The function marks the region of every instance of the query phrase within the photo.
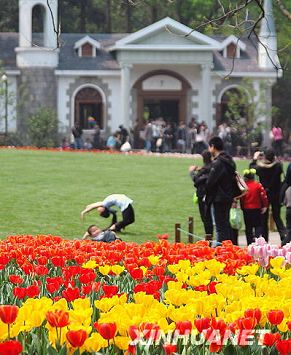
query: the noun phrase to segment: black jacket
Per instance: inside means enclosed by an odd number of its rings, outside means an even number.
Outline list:
[[[203,166],[201,169],[194,171],[190,172],[190,175],[195,186],[197,190],[197,196],[199,199],[203,199],[206,194],[206,183],[210,172],[211,164]]]
[[[275,200],[279,200],[280,193],[281,187],[281,175],[283,172],[283,167],[280,162],[276,161],[271,162],[267,160],[254,160],[250,163],[250,167],[256,169],[256,174],[258,175],[260,182],[263,186],[267,193],[268,198],[270,202]]]
[[[212,162],[210,172],[206,184],[206,202],[208,205],[214,202],[232,202],[234,197],[235,173],[236,169],[236,165],[231,156],[222,151]]]

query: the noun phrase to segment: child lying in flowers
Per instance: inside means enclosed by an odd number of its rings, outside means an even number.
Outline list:
[[[110,230],[103,230],[98,227],[95,225],[90,225],[87,230],[85,234],[83,235],[82,239],[88,239],[93,241],[104,242],[111,242],[117,240],[117,239],[120,240],[121,239],[117,237],[116,233]]]

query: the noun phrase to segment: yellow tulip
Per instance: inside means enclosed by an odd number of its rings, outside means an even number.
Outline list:
[[[177,264],[173,264],[171,265],[167,265],[168,271],[172,273],[173,274],[175,274],[180,271],[180,266]]]
[[[103,348],[107,347],[107,341],[98,333],[92,333],[90,337],[86,339],[85,343],[84,344],[82,347],[82,349],[91,353],[96,352],[98,352],[101,348],[105,347]]]
[[[278,330],[280,330],[280,331],[285,333],[286,332],[288,331],[288,327],[287,323],[288,319],[286,318],[284,318],[282,322],[278,325],[277,326]]]
[[[144,292],[137,292],[139,293],[135,293],[133,297],[136,304],[142,304],[148,307],[149,307],[155,302],[157,302],[152,295],[148,295]]]
[[[283,263],[284,263],[285,259],[283,256],[276,256],[278,257],[272,258],[270,260],[270,264],[272,267],[276,269],[277,268],[281,268]]]
[[[85,268],[90,269],[94,269],[98,267],[98,265],[95,260],[88,260],[87,262],[82,264],[82,267]]]
[[[236,270],[236,274],[237,273],[241,275],[255,275],[259,269],[259,265],[257,264],[254,264],[250,265],[246,265]]]
[[[151,264],[151,265],[155,265],[158,264],[159,260],[160,260],[160,256],[150,255],[148,258],[148,259]]]
[[[123,350],[127,350],[128,348],[129,342],[130,344],[131,339],[126,336],[116,336],[114,339],[115,344],[119,349]]]
[[[109,265],[105,265],[103,266],[99,266],[99,272],[105,276],[108,275],[111,270],[111,266]]]
[[[116,275],[120,275],[125,269],[125,267],[117,264],[112,266],[111,267],[111,271]]]

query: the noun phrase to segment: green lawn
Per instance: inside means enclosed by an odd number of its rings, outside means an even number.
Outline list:
[[[131,240],[141,242],[150,239],[156,239],[157,234],[169,233],[172,241],[174,236],[174,223],[181,223],[183,229],[187,229],[188,216],[194,216],[194,234],[203,235],[202,227],[197,208],[192,205],[193,185],[188,173],[188,166],[202,162],[187,158],[177,158],[149,156],[126,155],[85,152],[61,152],[0,149],[1,173],[0,177],[1,195],[1,207],[0,237],[19,234],[48,234],[57,235],[67,238],[80,238],[89,224],[96,223],[103,228],[109,225],[109,220],[99,217],[95,210],[88,214],[84,222],[80,221],[80,212],[87,204],[101,200],[109,194],[114,193],[124,193],[134,200],[134,206],[136,214],[136,222],[120,235],[125,242]],[[247,159],[237,162],[239,172],[248,165]]]

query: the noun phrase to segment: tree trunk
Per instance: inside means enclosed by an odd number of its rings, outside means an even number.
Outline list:
[[[111,0],[107,0],[106,3],[106,10],[105,8],[106,15],[106,19],[105,32],[110,33],[112,33],[112,29],[111,8]]]
[[[127,24],[126,28],[126,32],[131,33],[132,31],[132,10],[131,5],[129,0],[127,0],[126,3],[126,24]]]
[[[86,33],[86,16],[87,0],[82,0],[80,3],[80,32],[82,33]]]

